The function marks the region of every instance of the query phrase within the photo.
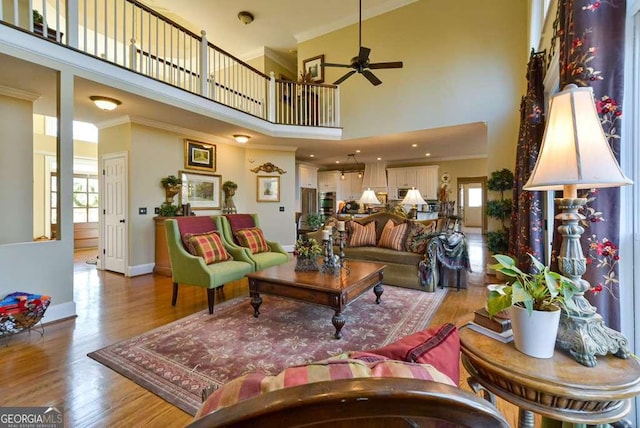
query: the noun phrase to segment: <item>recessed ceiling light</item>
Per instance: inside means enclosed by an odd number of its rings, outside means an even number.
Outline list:
[[[341,162],[339,161],[335,161],[336,164],[339,164]]]
[[[356,153],[360,153],[362,151],[360,150],[356,150]]]
[[[311,154],[310,157],[312,158],[316,155],[313,154]]]
[[[411,145],[411,146],[415,148],[415,147],[419,146],[415,143]]]
[[[383,159],[380,157],[377,158],[378,161]]]
[[[118,106],[122,103],[117,99],[101,96],[90,96],[89,98],[93,101],[98,108],[108,111],[114,110]]]
[[[431,157],[431,153],[425,153],[425,156],[429,157],[430,155]]]
[[[240,134],[239,134],[232,135],[236,142],[241,143],[243,144],[248,142],[250,138],[251,137],[246,135]]]

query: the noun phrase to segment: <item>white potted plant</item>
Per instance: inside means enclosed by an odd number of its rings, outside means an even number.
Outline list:
[[[524,272],[519,269],[511,257],[499,254],[492,256],[499,262],[491,267],[509,278],[507,284],[490,285],[487,301],[487,308],[490,318],[503,311],[510,310],[515,345],[518,350],[528,355],[539,358],[549,358],[553,356],[560,317],[560,310],[563,306],[569,313],[578,311],[572,297],[579,290],[570,279],[552,271],[530,254],[533,265],[539,273],[529,274]]]

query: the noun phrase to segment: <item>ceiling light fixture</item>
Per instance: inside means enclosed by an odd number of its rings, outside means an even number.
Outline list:
[[[341,180],[345,180],[345,169],[348,171],[353,171],[358,173],[358,178],[362,178],[363,173],[364,169],[364,165],[358,162],[354,153],[347,155],[347,160],[345,163],[345,167],[341,171]],[[355,168],[348,168],[348,166],[351,159],[355,164]],[[338,161],[335,163],[339,163]]]
[[[250,138],[251,137],[246,135],[240,134],[234,134],[233,137],[234,138],[236,142],[243,144],[248,142]]]
[[[254,18],[253,14],[249,12],[245,11],[242,11],[237,14],[239,20],[246,25],[247,25],[253,22]]]
[[[113,110],[119,106],[122,102],[116,99],[102,96],[90,96],[89,98],[94,102],[97,107],[103,110],[109,111]]]

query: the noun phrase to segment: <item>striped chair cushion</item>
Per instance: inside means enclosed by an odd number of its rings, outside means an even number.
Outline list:
[[[390,218],[383,228],[378,246],[383,248],[387,248],[399,251],[404,251],[404,238],[406,234],[408,225],[406,222],[401,223],[396,225]]]
[[[353,247],[372,246],[376,246],[376,222],[372,221],[366,224],[367,225],[362,225],[354,221],[349,221],[349,239],[348,246]]]
[[[202,257],[204,260],[205,264],[210,264],[225,261],[231,259],[231,257],[224,247],[220,237],[217,232],[208,232],[210,233],[198,234],[184,234],[191,236],[185,237],[187,240],[187,249],[191,254]]]
[[[239,230],[235,233],[235,236],[238,241],[240,246],[249,248],[253,254],[265,252],[269,252],[270,248],[266,241],[263,233],[261,229],[253,227],[255,228],[250,228]]]
[[[410,378],[434,381],[456,386],[451,379],[430,365],[390,360],[380,356],[374,361],[366,361],[350,358],[348,353],[326,360],[287,368],[275,376],[269,376],[262,373],[255,372],[244,375],[232,380],[211,394],[201,406],[196,415],[196,419],[212,412],[220,408],[230,406],[238,402],[267,392],[310,383],[342,379],[380,377]]]

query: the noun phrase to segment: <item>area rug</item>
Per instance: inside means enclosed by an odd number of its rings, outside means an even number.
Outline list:
[[[364,294],[350,304],[343,313],[346,319],[342,339],[334,340],[335,329],[331,322],[334,311],[330,308],[264,295],[259,317],[255,319],[248,297],[237,298],[216,306],[214,315],[209,315],[206,310],[129,339],[88,354],[92,358],[121,374],[190,414],[194,415],[201,402],[201,391],[208,386],[217,387],[249,371],[260,371],[266,374],[276,374],[286,367],[323,359],[346,351],[374,349],[426,328],[446,294],[446,289],[439,289],[433,293],[395,287],[385,286],[380,305],[376,304],[373,292]]]

